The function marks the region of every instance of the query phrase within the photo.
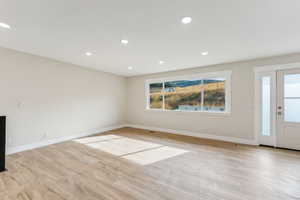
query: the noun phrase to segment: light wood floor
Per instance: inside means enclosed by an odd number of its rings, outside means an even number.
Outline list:
[[[99,200],[103,199],[136,200],[159,200],[163,199],[174,200],[188,200],[192,199],[207,200],[279,200],[300,199],[300,153],[291,151],[241,145],[234,144],[161,133],[129,128],[126,128],[108,132],[107,135],[112,135],[117,138],[108,139],[99,145],[89,146],[90,143],[79,143],[75,141],[70,141],[8,156],[7,161],[8,171],[0,174],[0,200]],[[119,136],[123,140],[117,141]]]

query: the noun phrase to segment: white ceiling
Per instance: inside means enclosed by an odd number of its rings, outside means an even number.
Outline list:
[[[294,0],[0,0],[0,22],[5,22],[11,26],[11,30],[0,29],[0,46],[14,49],[104,71],[127,76],[167,71],[227,62],[291,53],[300,52],[300,0]],[[193,19],[192,23],[187,25],[181,24],[180,19],[185,16],[189,16]],[[121,38],[129,40],[129,44],[125,46],[120,43]],[[93,52],[92,56],[85,56],[86,51]],[[206,57],[200,54],[205,51],[210,52]],[[158,64],[159,59],[166,62],[162,65]],[[128,66],[133,66],[133,70],[128,70]]]

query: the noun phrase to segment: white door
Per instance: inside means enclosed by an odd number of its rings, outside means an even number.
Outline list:
[[[276,134],[277,140],[277,146],[279,147],[300,150],[300,70],[299,69],[295,70],[286,70],[277,72],[277,114],[276,121],[277,127]]]
[[[256,83],[257,93],[256,103],[258,112],[256,118],[258,121],[256,122],[259,128],[258,133],[258,141],[260,145],[276,146],[275,125],[276,114],[274,111],[276,108],[276,72],[264,72],[262,73],[258,73],[256,77],[257,77]]]

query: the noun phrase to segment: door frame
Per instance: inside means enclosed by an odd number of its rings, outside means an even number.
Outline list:
[[[271,103],[271,132],[272,138],[270,138],[270,142],[266,145],[268,145],[276,147],[277,145],[277,136],[276,138],[277,132],[277,100],[278,102],[277,95],[277,71],[284,70],[296,69],[300,69],[300,63],[291,63],[287,64],[268,65],[264,66],[258,66],[254,68],[255,78],[255,86],[254,105],[254,124],[255,122],[254,129],[254,133],[255,141],[259,146],[261,142],[260,138],[261,132],[261,80],[260,78],[264,76],[270,76],[271,78],[271,99],[274,99]]]

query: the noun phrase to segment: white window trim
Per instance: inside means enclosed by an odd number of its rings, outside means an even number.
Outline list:
[[[146,103],[145,110],[148,111],[170,112],[183,113],[202,113],[226,115],[230,115],[231,113],[231,81],[232,71],[227,70],[229,71],[222,71],[205,73],[189,75],[161,78],[149,79],[145,81],[145,93]],[[173,110],[165,110],[164,105],[164,96],[163,99],[163,108],[161,109],[153,109],[149,108],[150,102],[150,84],[153,83],[162,83],[170,81],[182,80],[205,79],[207,78],[224,78],[226,79],[225,88],[225,110],[224,112],[214,111],[195,111]],[[163,85],[163,90],[164,88],[164,83]]]

